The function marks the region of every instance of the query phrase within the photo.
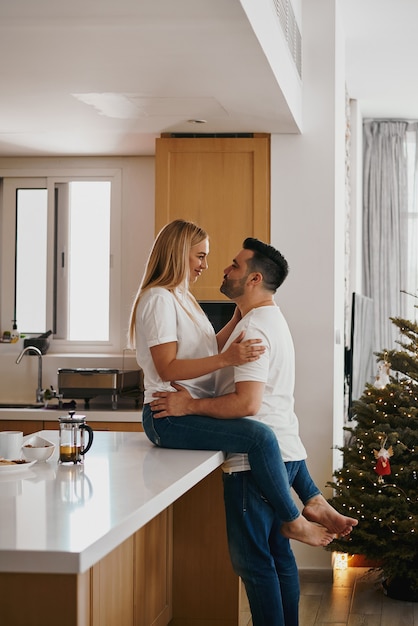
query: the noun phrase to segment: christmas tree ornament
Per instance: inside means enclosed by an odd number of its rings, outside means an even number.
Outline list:
[[[390,461],[389,460],[393,455],[393,449],[391,445],[387,450],[385,446],[387,439],[386,437],[384,444],[379,451],[374,450],[374,456],[377,461],[374,470],[379,476],[378,483],[384,483],[383,476],[390,475],[391,473]]]
[[[385,360],[378,363],[377,373],[374,384],[374,387],[381,389],[385,388],[390,382],[390,376],[389,378],[390,370],[390,364]]]

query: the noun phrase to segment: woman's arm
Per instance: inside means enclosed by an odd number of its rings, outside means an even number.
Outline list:
[[[261,340],[257,339],[253,339],[242,341],[243,334],[242,332],[225,352],[203,358],[191,359],[177,359],[177,342],[170,342],[154,346],[150,348],[152,358],[158,374],[163,381],[187,380],[208,374],[225,367],[238,365],[257,360],[261,354],[265,351],[265,347],[261,345]]]

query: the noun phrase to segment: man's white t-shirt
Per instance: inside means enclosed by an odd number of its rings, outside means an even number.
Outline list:
[[[277,305],[254,308],[238,323],[225,346],[224,351],[241,331],[245,331],[244,339],[260,338],[266,349],[264,353],[258,360],[236,367],[229,367],[217,371],[215,377],[215,397],[234,392],[236,382],[252,381],[263,382],[265,386],[262,403],[259,412],[250,418],[261,421],[271,427],[276,434],[284,461],[294,461],[306,459],[307,455],[299,435],[299,423],[294,411],[295,356],[293,341],[286,320]],[[247,455],[243,454],[228,454],[223,470],[229,472],[250,470]]]
[[[160,287],[155,287],[145,291],[139,302],[136,317],[136,353],[137,361],[144,373],[144,402],[148,404],[152,400],[154,391],[174,391],[169,382],[162,381],[155,368],[151,355],[150,348],[157,345],[172,342],[177,342],[177,359],[194,359],[207,357],[218,353],[217,343],[214,330],[204,312],[196,309],[186,294],[176,289],[176,297],[167,289]],[[209,374],[195,379],[176,381],[187,389],[194,398],[213,397],[214,393],[214,374]]]

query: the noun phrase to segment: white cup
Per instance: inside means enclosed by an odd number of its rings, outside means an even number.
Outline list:
[[[11,460],[16,460],[21,458],[22,454],[21,450],[23,443],[23,432],[19,431],[0,431],[0,457]]]

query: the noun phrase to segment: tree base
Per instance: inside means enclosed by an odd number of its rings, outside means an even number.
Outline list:
[[[354,555],[350,555],[348,559],[348,563],[349,567],[357,567],[379,569],[383,567],[383,560],[369,559],[363,555],[355,554]]]
[[[412,589],[410,584],[407,580],[400,578],[389,578],[384,580],[382,584],[384,593],[389,597],[393,599],[410,602],[418,602],[418,589]]]

